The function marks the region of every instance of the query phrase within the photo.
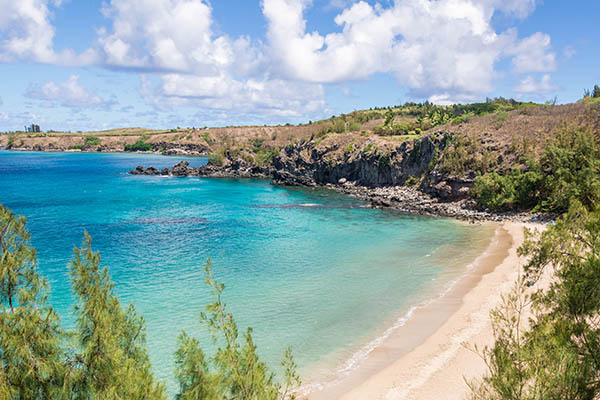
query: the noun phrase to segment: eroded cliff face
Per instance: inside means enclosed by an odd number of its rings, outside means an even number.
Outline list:
[[[185,163],[180,163],[170,169],[158,170],[151,168],[138,167],[131,173],[138,174],[184,176],[234,177],[238,178],[255,177],[263,177],[272,178],[272,184],[294,186],[347,185],[355,187],[375,188],[409,186],[443,201],[454,201],[467,198],[476,176],[475,171],[469,171],[463,176],[455,176],[441,170],[440,161],[444,159],[453,137],[450,133],[441,132],[395,145],[381,146],[381,142],[366,140],[357,145],[342,149],[343,144],[337,141],[323,143],[313,140],[300,142],[286,146],[274,157],[270,165],[259,167],[229,153],[224,154],[222,165],[218,166],[209,164],[199,168],[191,168]]]
[[[439,164],[452,138],[451,133],[442,132],[402,143],[397,146],[380,150],[374,150],[368,145],[354,151],[344,152],[335,144],[318,146],[313,142],[303,142],[288,146],[280,151],[273,161],[273,184],[294,185],[308,186],[351,183],[357,186],[376,187],[411,185],[418,185],[420,190],[443,200],[455,200],[466,198],[476,176],[472,170],[464,176],[454,176],[440,171]]]

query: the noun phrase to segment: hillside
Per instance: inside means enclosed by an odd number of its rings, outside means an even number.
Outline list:
[[[504,186],[517,185],[509,182],[497,182],[500,178],[490,175],[525,177],[541,180],[540,176],[553,176],[547,171],[533,176],[534,165],[542,160],[548,147],[559,144],[564,147],[579,133],[584,132],[597,145],[600,135],[600,101],[588,98],[577,103],[564,105],[543,105],[500,99],[467,105],[441,106],[411,103],[396,107],[360,111],[298,126],[261,126],[177,129],[162,131],[136,128],[84,133],[12,133],[0,135],[0,146],[11,149],[53,151],[151,151],[165,154],[202,155],[210,157],[209,166],[201,169],[182,168],[166,171],[140,169],[135,173],[238,177],[261,176],[272,178],[274,183],[286,185],[334,185],[337,189],[367,198],[378,204],[387,206],[416,200],[419,196],[386,192],[382,195],[373,195],[373,188],[411,188],[426,196],[425,203],[461,202],[460,207],[475,208],[475,197],[480,209],[561,211],[560,207],[541,207],[541,200],[515,198],[523,195],[518,188],[500,198],[496,192],[504,192]],[[548,196],[542,189],[538,188],[538,197]],[[481,184],[474,189],[478,179]]]

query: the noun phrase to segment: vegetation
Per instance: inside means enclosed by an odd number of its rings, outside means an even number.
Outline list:
[[[486,173],[494,164],[493,154],[488,150],[483,148],[476,139],[466,135],[453,135],[446,140],[446,149],[438,165],[439,172],[453,176],[462,176],[468,172],[473,171],[479,173]]]
[[[177,375],[180,386],[179,399],[239,399],[274,400],[287,397],[290,388],[299,384],[300,380],[296,372],[296,367],[289,348],[285,353],[282,363],[286,372],[283,386],[274,381],[274,375],[263,362],[259,360],[252,337],[252,329],[248,328],[243,336],[243,341],[240,340],[238,327],[233,316],[227,313],[225,305],[222,300],[224,285],[216,281],[213,274],[210,259],[205,265],[206,281],[212,291],[215,301],[206,307],[207,312],[201,314],[201,321],[206,325],[219,348],[212,358],[207,358],[201,349],[198,340],[192,338],[184,332],[178,338],[179,345],[176,353]]]
[[[492,313],[495,343],[481,350],[489,371],[482,381],[471,382],[473,399],[511,399],[518,400],[551,399],[597,399],[600,393],[600,286],[600,209],[595,205],[588,209],[574,199],[567,214],[537,239],[530,233],[518,253],[531,258],[525,268],[525,280],[536,281],[546,269],[553,268],[555,277],[548,290],[527,294],[522,280],[513,293],[506,298],[502,306]],[[534,312],[531,321],[524,321],[524,313],[528,308]]]
[[[600,98],[600,86],[595,84],[591,92],[589,90],[585,90],[584,93],[584,98]]]
[[[565,130],[546,146],[540,159],[536,160],[531,157],[525,160],[524,165],[515,168],[507,174],[503,175],[493,172],[477,178],[473,190],[473,194],[481,206],[494,210],[505,210],[509,209],[543,211],[561,213],[566,211],[572,199],[576,199],[589,208],[600,200],[600,148],[596,136],[590,131],[575,131]]]
[[[101,140],[96,136],[90,135],[86,135],[84,139],[84,145],[87,146],[98,146],[101,144]]]
[[[91,239],[86,232],[83,246],[75,249],[74,257],[69,266],[72,288],[77,300],[75,312],[77,318],[76,329],[70,333],[61,330],[59,317],[47,303],[49,286],[37,271],[36,252],[31,246],[24,218],[16,216],[0,205],[0,398],[15,400],[46,399],[85,400],[98,399],[117,400],[166,399],[164,385],[154,380],[145,346],[145,326],[143,318],[137,314],[133,303],[124,309],[113,292],[114,287],[106,268],[102,268],[99,253],[92,250]],[[249,400],[294,398],[289,393],[290,388],[300,383],[290,350],[286,351],[282,364],[285,371],[283,385],[275,381],[273,372],[259,359],[252,337],[252,330],[248,328],[242,340],[238,337],[238,327],[233,317],[227,313],[221,297],[225,286],[214,279],[209,259],[205,267],[207,284],[211,287],[215,300],[201,317],[219,347],[212,357],[206,357],[197,340],[184,332],[179,337],[176,353],[176,376],[180,385],[177,399],[230,399]]]
[[[134,144],[129,144],[124,147],[125,151],[152,151],[152,144],[146,142],[146,141],[149,137],[147,135],[143,135],[142,137],[137,140]]]

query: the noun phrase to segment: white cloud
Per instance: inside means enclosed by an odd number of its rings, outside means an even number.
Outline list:
[[[263,51],[247,37],[231,38],[225,35],[216,35],[212,28],[212,11],[209,5],[201,0],[112,0],[104,9],[104,13],[112,19],[111,31],[103,30],[99,31],[99,43],[105,55],[106,64],[113,67],[132,68],[157,75],[161,79],[161,84],[154,84],[147,78],[143,78],[141,91],[147,103],[162,109],[169,107],[190,105],[217,110],[228,110],[259,111],[266,114],[296,116],[303,112],[313,112],[324,106],[324,91],[320,85],[288,81],[271,77],[265,66]]]
[[[203,0],[111,0],[103,9],[104,14],[113,20],[110,32],[105,29],[99,30],[99,43],[105,56],[105,63],[112,66],[140,68],[150,70],[192,73],[199,75],[214,75],[226,69],[234,67],[237,52],[244,53],[250,42],[246,39],[233,40],[226,36],[215,35],[212,31],[212,9]]]
[[[515,29],[496,33],[491,18],[498,12],[523,19],[535,9],[536,0],[399,0],[372,4],[356,0],[328,0],[325,5],[340,10],[334,21],[339,28],[333,33],[308,32],[305,11],[314,4],[312,0],[261,0],[262,10],[267,22],[266,43],[244,36],[235,38],[216,32],[209,0],[105,0],[102,10],[111,23],[97,30],[97,39],[87,51],[77,54],[70,49],[55,51],[53,42],[52,9],[69,0],[0,0],[0,62],[25,61],[63,65],[97,65],[145,74],[153,78],[142,78],[141,92],[147,103],[161,109],[179,105],[200,107],[222,113],[226,110],[242,109],[249,114],[259,112],[268,115],[296,116],[306,113],[322,113],[325,105],[323,84],[367,79],[378,73],[394,75],[400,84],[409,88],[411,96],[445,104],[475,100],[493,90],[494,81],[501,73],[495,69],[499,60],[508,59],[516,75],[553,71],[557,66],[549,35],[538,33],[520,40]],[[30,95],[51,105],[61,104],[71,107],[96,107],[108,103],[80,86],[76,75],[62,83],[50,82],[30,90]]]
[[[546,72],[555,70],[556,66],[556,57],[554,53],[549,51],[551,46],[551,40],[549,35],[538,32],[518,42],[513,48],[508,50],[508,54],[514,54],[513,65],[517,73],[540,72]]]
[[[66,49],[56,53],[53,46],[54,28],[50,22],[51,14],[49,7],[48,0],[0,0],[0,41],[0,62],[25,61],[63,65],[88,65],[96,61],[96,54],[93,50],[89,49],[80,54],[76,54],[72,49]],[[61,3],[56,1],[52,4],[58,5]]]
[[[268,22],[267,35],[270,47],[270,55],[280,67],[278,72],[284,77],[310,82],[326,83],[365,79],[376,73],[393,73],[401,84],[408,86],[414,94],[424,96],[448,94],[466,96],[491,91],[496,75],[495,63],[502,58],[512,57],[517,72],[546,71],[554,69],[554,54],[550,52],[550,38],[540,33],[519,41],[515,31],[495,32],[491,23],[492,16],[498,11],[524,18],[535,8],[535,0],[502,1],[498,0],[400,0],[386,8],[361,1],[341,11],[334,20],[342,31],[323,35],[318,32],[307,32],[304,13],[311,4],[309,0],[262,0],[263,12]]]
[[[551,81],[551,74],[544,74],[539,81],[532,76],[527,76],[521,80],[519,84],[515,89],[516,92],[522,94],[532,94],[541,95],[550,93],[556,91],[558,88]]]
[[[563,52],[563,56],[567,59],[569,59],[576,55],[577,53],[576,49],[572,46],[568,45],[564,47]]]
[[[50,81],[40,85],[31,85],[29,89],[26,93],[30,98],[43,101],[45,106],[54,107],[58,105],[75,108],[92,107],[105,106],[107,103],[100,96],[91,93],[79,84],[79,75],[71,75],[66,81],[58,83]]]
[[[308,84],[299,82],[292,82],[275,79],[249,79],[244,81],[234,80],[224,75],[213,77],[203,77],[181,74],[168,74],[162,77],[162,83],[154,86],[148,78],[143,77],[141,91],[147,103],[157,108],[162,109],[178,106],[192,106],[224,111],[232,111],[244,113],[253,113],[258,112],[265,116],[301,117],[307,113],[320,113],[325,107],[324,90],[321,85]]]

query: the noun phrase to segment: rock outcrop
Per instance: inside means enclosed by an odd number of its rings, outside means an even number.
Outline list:
[[[209,164],[199,167],[190,167],[188,161],[182,161],[178,163],[171,168],[165,168],[161,170],[154,167],[150,167],[146,168],[142,166],[138,166],[133,170],[129,174],[138,175],[156,175],[182,177],[188,176],[201,177],[236,178],[266,178],[270,176],[270,170],[252,165],[240,159],[226,160],[223,166],[218,166]]]
[[[475,202],[468,196],[477,174],[470,170],[463,176],[455,176],[441,171],[439,160],[444,157],[452,134],[441,132],[401,144],[393,148],[378,150],[368,145],[350,152],[341,151],[338,144],[319,145],[312,141],[306,141],[286,146],[274,157],[270,166],[265,168],[254,166],[240,158],[226,154],[222,166],[210,164],[195,168],[184,162],[177,163],[173,168],[160,170],[138,166],[131,174],[149,175],[247,178],[252,177],[271,178],[271,184],[308,187],[323,186],[368,201],[375,207],[385,207],[412,213],[452,217],[470,220],[529,220],[532,215],[512,213],[500,214],[476,209]]]

